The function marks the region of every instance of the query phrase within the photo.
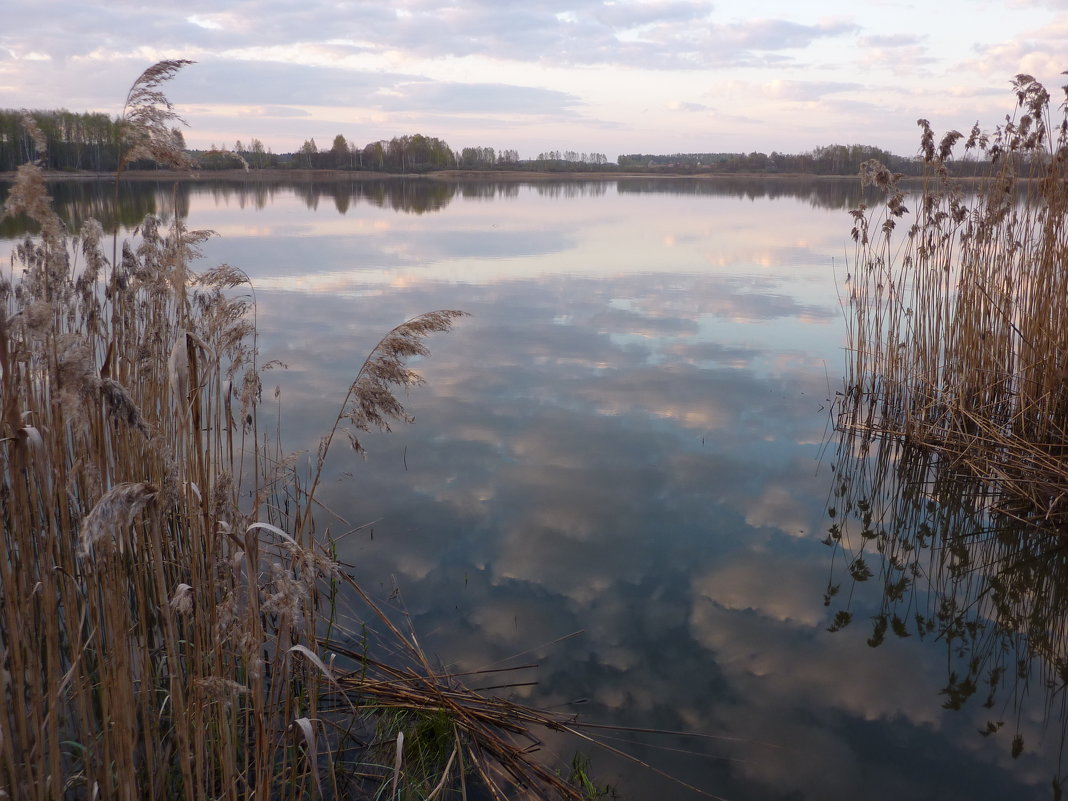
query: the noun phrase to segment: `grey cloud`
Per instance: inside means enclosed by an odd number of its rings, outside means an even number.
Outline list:
[[[771,619],[811,627],[825,625],[826,611],[812,600],[823,593],[827,580],[826,565],[820,560],[801,561],[796,554],[746,550],[737,553],[718,563],[709,571],[693,578],[694,593],[701,598],[707,598],[725,610],[753,610]],[[777,576],[774,583],[768,581],[769,575]]]
[[[784,20],[763,20],[722,25],[708,20],[709,4],[683,1],[606,5],[600,2],[445,5],[440,2],[413,2],[392,7],[378,3],[362,2],[337,5],[329,3],[240,2],[221,7],[198,1],[175,7],[129,5],[81,6],[43,28],[35,23],[40,16],[34,5],[20,0],[4,15],[10,24],[23,18],[35,44],[58,60],[99,48],[130,51],[134,45],[223,52],[236,48],[315,43],[341,53],[393,50],[426,57],[482,55],[506,59],[523,59],[549,65],[586,64],[622,64],[669,68],[782,61],[775,51],[804,47],[818,39],[851,33],[857,27],[846,22],[805,25]],[[15,23],[0,38],[0,46],[11,47],[29,39]],[[642,27],[644,41],[620,41],[618,33]],[[190,21],[195,17],[217,20],[219,28],[205,27]]]
[[[446,15],[428,14],[401,21],[381,33],[392,45],[427,57],[442,56],[486,55],[499,58],[532,60],[545,64],[594,63],[612,51],[615,41],[609,30],[583,16],[574,22],[558,19],[556,14],[534,7],[526,6],[504,13],[498,8],[480,9],[466,8]]]
[[[616,331],[629,334],[641,334],[645,336],[662,336],[666,335],[683,336],[696,335],[700,330],[696,321],[669,315],[660,316],[642,314],[636,311],[614,308],[610,308],[590,316],[589,321],[596,329],[604,331]]]
[[[259,62],[220,62],[197,64],[176,80],[173,95],[176,102],[195,98],[195,103],[221,103],[246,104],[269,99],[271,104],[258,113],[264,116],[304,116],[303,110],[286,110],[286,104],[376,108],[394,112],[417,113],[428,124],[437,116],[454,123],[456,114],[533,115],[573,118],[583,101],[576,95],[560,91],[495,83],[461,83],[424,81],[412,75]]]
[[[749,283],[735,278],[723,277],[694,278],[691,286],[694,296],[684,296],[677,293],[665,293],[639,297],[637,304],[643,313],[650,316],[678,313],[692,307],[694,297],[699,297],[699,312],[727,318],[751,320],[770,320],[785,317],[802,317],[827,320],[833,319],[840,313],[832,306],[815,306],[798,302],[794,297],[777,292],[774,280],[760,279]],[[779,258],[777,264],[788,263],[788,258]],[[788,248],[784,255],[792,255]]]
[[[4,31],[0,36],[0,42],[8,46],[20,44],[47,52],[59,62],[100,49],[113,49],[120,52],[137,47],[196,47],[208,32],[201,29],[199,34],[185,21],[186,16],[200,9],[210,10],[212,4],[195,1],[171,7],[138,3],[99,3],[63,4],[51,14],[44,13],[40,3],[14,0],[4,6]]]
[[[603,4],[593,9],[592,14],[598,20],[617,29],[627,29],[654,24],[662,24],[667,22],[690,21],[706,18],[713,10],[714,6],[708,2],[680,0],[667,0],[660,2],[626,3],[617,2],[610,4]]]
[[[426,59],[474,54],[547,66],[615,64],[671,70],[723,66],[785,65],[792,57],[771,49],[837,33],[833,26],[764,25],[758,30],[699,19],[708,4],[683,2],[608,5],[592,0],[574,3],[466,3],[450,8],[439,2],[410,2],[397,9],[367,2],[340,4],[279,2],[214,4],[197,0],[177,6],[81,6],[36,26],[40,13],[34,4],[18,0],[5,9],[5,31],[0,34],[0,50],[33,48],[52,54],[52,62],[2,62],[15,89],[5,101],[12,106],[60,106],[118,114],[126,89],[145,63],[138,46],[189,54],[200,62],[179,74],[167,92],[182,107],[232,104],[249,107],[244,120],[212,119],[217,136],[232,137],[272,117],[277,151],[316,133],[293,124],[305,113],[291,106],[370,108],[418,116],[418,127],[434,135],[460,124],[471,129],[518,130],[534,116],[563,123],[577,122],[610,135],[628,128],[621,122],[587,119],[578,93],[499,83],[492,75],[472,75],[469,81],[441,83],[399,69],[385,72],[293,64],[284,60],[287,45],[301,45],[337,62],[354,53],[388,51]],[[368,140],[397,134],[395,117],[383,131],[360,122]],[[640,22],[644,41],[621,41],[617,34]],[[708,112],[698,103],[677,103],[672,108],[685,113]],[[206,28],[189,20],[195,16],[217,21],[221,28]],[[195,144],[203,122],[189,114]],[[97,49],[114,54],[106,58],[79,59]],[[332,126],[349,134],[350,124]],[[518,143],[535,151],[539,143]]]
[[[415,77],[407,74],[362,71],[281,63],[219,60],[201,62],[184,70],[174,81],[171,95],[175,102],[234,104],[260,104],[266,102],[275,107],[290,105],[335,105],[345,107],[364,107],[372,104],[371,100],[375,93]]]
[[[848,22],[831,22],[814,25],[806,25],[785,20],[755,20],[725,26],[717,31],[715,38],[748,50],[777,50],[803,48],[819,39],[851,34],[860,29],[858,25]]]
[[[376,98],[374,105],[385,109],[409,111],[457,111],[463,113],[509,114],[570,114],[572,108],[583,103],[576,95],[554,90],[489,83],[451,83],[422,81],[396,84],[395,93]]]

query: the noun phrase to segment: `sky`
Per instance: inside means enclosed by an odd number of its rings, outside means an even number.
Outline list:
[[[444,139],[455,149],[472,146],[515,149],[523,159],[551,150],[606,153],[745,152],[801,152],[827,144],[872,144],[906,156],[918,150],[917,118],[928,118],[936,131],[995,126],[1014,106],[1010,79],[1023,71],[1043,81],[1059,105],[1068,59],[1068,0],[943,0],[937,4],[899,0],[490,0],[417,0],[326,2],[319,0],[184,0],[170,3],[70,0],[1,0],[0,13],[0,107],[120,113],[127,90],[142,70],[161,59],[192,59],[166,90],[185,121],[189,147],[226,146],[257,138],[277,153],[295,150],[309,137],[325,150],[339,133],[359,145],[415,132]]]

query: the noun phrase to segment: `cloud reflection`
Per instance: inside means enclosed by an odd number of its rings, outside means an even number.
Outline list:
[[[929,644],[910,640],[898,649],[869,650],[859,629],[830,635],[821,598],[830,570],[821,539],[828,477],[817,473],[816,458],[826,419],[827,375],[840,358],[841,326],[829,257],[849,234],[839,214],[799,198],[740,203],[736,196],[624,192],[555,196],[526,189],[512,196],[473,200],[458,191],[432,215],[402,215],[385,205],[353,203],[343,215],[326,203],[311,213],[303,195],[269,194],[259,210],[191,193],[191,219],[218,218],[229,236],[206,244],[211,258],[244,266],[257,283],[261,359],[280,358],[291,366],[265,376],[266,395],[278,385],[287,447],[313,452],[364,355],[392,325],[431,308],[463,308],[473,314],[446,337],[430,341],[434,357],[418,365],[428,382],[407,400],[417,425],[366,438],[368,462],[341,450],[332,453],[320,500],[340,517],[320,520],[334,534],[374,521],[342,541],[342,556],[371,593],[387,598],[396,582],[424,646],[456,670],[537,662],[536,686],[515,689],[516,696],[604,721],[736,738],[698,741],[660,737],[631,746],[637,754],[723,797],[998,798],[1030,793],[1041,772],[1032,762],[1016,771],[975,733],[976,717],[950,716],[937,705],[943,655]],[[622,788],[630,795],[665,794],[655,777],[627,772]],[[696,757],[655,750],[660,745],[698,752]],[[595,766],[622,767],[595,754]]]

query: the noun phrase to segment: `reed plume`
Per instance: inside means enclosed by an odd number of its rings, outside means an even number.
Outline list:
[[[131,86],[127,94],[120,119],[121,149],[118,170],[119,174],[132,162],[142,159],[150,160],[180,170],[192,169],[196,164],[180,145],[175,125],[186,123],[177,113],[162,87],[184,67],[194,63],[188,59],[161,61],[146,69]]]

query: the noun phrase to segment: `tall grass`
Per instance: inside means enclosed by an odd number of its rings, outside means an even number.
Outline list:
[[[912,196],[882,164],[866,163],[861,178],[886,192],[881,208],[853,210],[855,255],[843,285],[848,298],[849,359],[845,390],[837,407],[838,451],[828,544],[843,550],[850,586],[875,576],[865,557],[876,552],[883,597],[868,644],[879,646],[888,634],[940,638],[947,649],[948,681],[942,692],[946,708],[961,709],[972,696],[981,696],[989,717],[984,734],[992,734],[1014,715],[1013,756],[1025,748],[1018,718],[1036,658],[1051,717],[1064,720],[1064,687],[1068,677],[1068,572],[1068,150],[1068,105],[1062,104],[1060,119],[1050,112],[1050,94],[1029,75],[1015,78],[1016,111],[990,134],[949,132],[937,143],[927,120],[919,120],[926,173],[921,190]],[[953,180],[947,165],[962,143],[963,159],[979,153],[994,163],[991,174],[976,183]],[[850,592],[831,629],[850,622]],[[841,582],[829,586],[827,603],[841,591]]]
[[[147,216],[130,240],[107,242],[100,224],[90,220],[76,233],[68,232],[51,208],[42,172],[32,163],[20,169],[3,214],[26,213],[41,231],[17,246],[10,271],[0,282],[0,797],[12,799],[281,799],[372,795],[441,797],[474,781],[495,798],[518,793],[578,799],[581,794],[531,756],[531,725],[570,728],[563,719],[481,695],[433,667],[413,635],[395,626],[315,537],[315,491],[334,437],[345,432],[356,449],[358,433],[407,419],[394,391],[420,380],[404,363],[425,351],[424,337],[448,329],[459,312],[433,311],[398,326],[373,347],[346,394],[309,475],[299,475],[259,425],[261,383],[251,291],[244,273],[227,265],[194,273],[198,246],[209,234]],[[131,88],[123,120],[125,162],[147,155],[175,166],[185,165],[169,126],[176,119],[161,86],[187,62],[164,62],[146,71]],[[419,745],[419,777],[412,779],[402,745],[406,725],[409,745]],[[385,646],[359,646],[368,626],[386,635]]]

